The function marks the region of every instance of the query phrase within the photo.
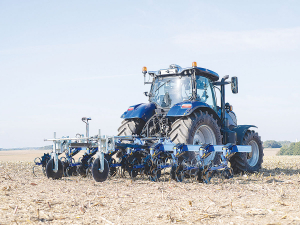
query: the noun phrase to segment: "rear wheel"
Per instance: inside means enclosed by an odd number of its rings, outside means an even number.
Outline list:
[[[125,119],[127,120],[123,120],[121,125],[118,129],[118,136],[127,136],[136,135],[140,135],[141,132],[145,124],[145,123],[143,120],[139,119]],[[118,158],[122,157],[123,153],[124,152],[120,151],[116,154],[117,159]],[[124,141],[127,142],[129,141]]]
[[[123,120],[121,125],[118,129],[118,136],[130,136],[135,134],[138,135],[140,134],[142,130],[145,123],[142,120],[138,119],[131,119],[129,120]]]
[[[205,144],[218,145],[222,144],[222,137],[220,127],[217,121],[213,117],[209,112],[196,111],[189,116],[180,118],[172,124],[172,129],[169,135],[171,139],[174,143],[182,143],[187,144],[200,145]],[[215,153],[217,152],[213,152],[204,160],[204,164],[207,165],[211,162],[214,164],[218,164],[220,160],[219,155]],[[194,156],[194,153],[189,153],[188,157],[190,161]]]
[[[230,160],[231,166],[233,170],[234,173],[237,174],[246,171],[251,173],[258,172],[263,162],[263,148],[260,136],[256,132],[248,130],[244,136],[242,145],[250,145],[252,150],[251,153],[236,153]]]

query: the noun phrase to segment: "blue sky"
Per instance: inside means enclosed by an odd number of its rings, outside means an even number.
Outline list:
[[[47,145],[42,139],[52,137],[55,130],[58,136],[73,136],[77,133],[85,133],[85,127],[80,118],[86,116],[92,117],[90,134],[96,134],[100,127],[103,134],[112,135],[117,133],[117,129],[121,122],[120,116],[131,105],[148,101],[142,93],[149,90],[149,85],[143,85],[142,67],[146,65],[150,71],[165,68],[174,63],[188,68],[194,60],[198,65],[216,71],[221,77],[228,74],[239,77],[239,94],[233,95],[228,88],[226,98],[233,106],[240,124],[253,124],[258,126],[257,130],[264,140],[300,140],[299,124],[300,72],[300,2],[295,0],[245,1],[84,1],[0,1],[0,148],[6,148]]]

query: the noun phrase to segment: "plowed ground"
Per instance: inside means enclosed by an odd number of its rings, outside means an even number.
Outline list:
[[[134,181],[129,178],[122,178],[116,177],[101,183],[96,183],[92,178],[74,177],[65,177],[59,180],[48,179],[40,173],[37,178],[32,175],[32,162],[0,162],[0,224],[167,224],[171,223],[186,224],[300,224],[300,156],[265,156],[263,167],[260,173],[249,175],[240,175],[228,180],[216,178],[209,184],[198,183],[187,180],[186,184],[173,181],[169,181],[169,177],[162,178],[160,182],[152,182],[144,178],[139,178]]]

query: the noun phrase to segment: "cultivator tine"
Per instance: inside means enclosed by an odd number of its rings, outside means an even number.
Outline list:
[[[33,174],[36,178],[37,176],[35,170],[38,167],[42,167],[42,171],[44,175],[46,175],[45,173],[45,169],[47,164],[51,157],[50,154],[46,153],[41,157],[37,157],[34,159],[34,163],[35,165],[33,167]]]
[[[33,174],[36,178],[37,176],[35,173],[35,167],[40,166],[42,165],[41,160],[42,159],[38,157],[34,159],[35,166],[33,166]]]
[[[36,178],[37,176],[35,173],[35,167],[37,166],[33,166],[33,174]]]

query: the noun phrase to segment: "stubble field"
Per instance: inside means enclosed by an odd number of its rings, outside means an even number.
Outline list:
[[[262,171],[256,174],[237,176],[229,180],[215,179],[210,184],[206,184],[188,181],[185,183],[171,182],[167,176],[159,182],[151,182],[144,178],[139,178],[134,181],[128,178],[113,178],[101,183],[96,183],[92,178],[72,177],[65,177],[60,180],[48,179],[41,174],[37,177],[33,177],[32,170],[33,163],[28,161],[20,161],[0,160],[0,224],[167,224],[171,223],[186,224],[300,224],[300,156],[265,156]]]

